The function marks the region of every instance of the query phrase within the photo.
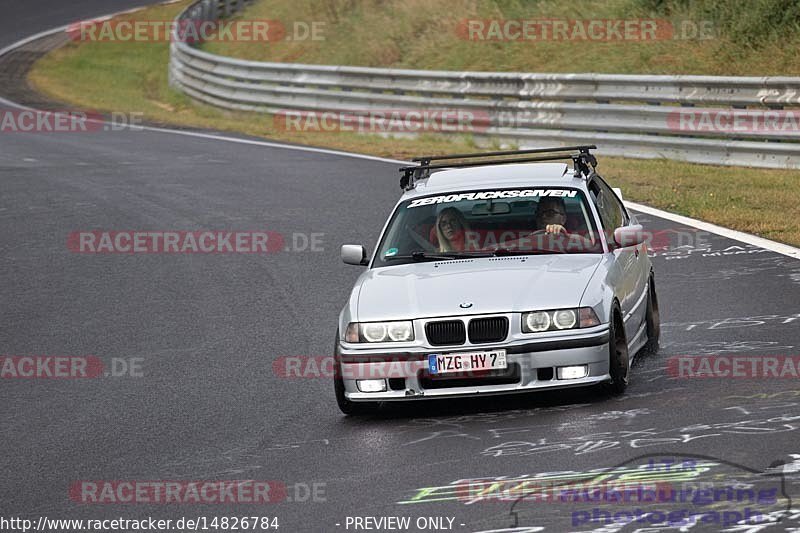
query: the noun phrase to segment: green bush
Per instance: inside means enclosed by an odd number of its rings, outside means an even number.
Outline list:
[[[685,18],[711,21],[721,36],[741,46],[757,48],[769,43],[792,37],[800,28],[800,3],[796,0],[750,0],[746,2],[739,0],[630,0],[630,7],[641,13],[650,13],[660,16]]]

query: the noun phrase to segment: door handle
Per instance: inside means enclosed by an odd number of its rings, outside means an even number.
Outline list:
[[[636,248],[635,249],[635,257],[638,258],[640,254],[638,247]]]

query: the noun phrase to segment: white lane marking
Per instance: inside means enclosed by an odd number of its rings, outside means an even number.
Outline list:
[[[796,259],[800,259],[800,249],[781,243],[684,216],[675,214],[633,202],[625,201],[626,205],[636,211],[679,223],[741,242],[754,245]],[[275,142],[245,139],[216,134],[209,134],[197,132],[145,126],[124,126],[137,130],[151,131],[204,139],[266,147],[300,151],[398,164],[414,164],[407,161],[329,149],[292,145]],[[41,32],[16,42],[0,50],[0,57],[12,50],[35,40],[67,29],[69,25],[64,26]],[[23,109],[34,109],[16,103],[0,97],[0,103]],[[110,122],[93,120],[90,122],[97,122],[110,125]],[[116,13],[106,16],[115,16],[124,12]]]
[[[296,145],[292,145],[275,142],[238,138],[217,134],[213,134],[140,125],[118,124],[112,124],[111,122],[94,119],[86,119],[85,122],[109,125],[114,125],[118,130],[127,129],[134,131],[149,131],[219,141],[266,147],[317,153],[370,160],[395,164],[413,164],[411,162],[336,150]],[[19,109],[33,111],[39,111],[34,108],[22,105],[4,98],[0,96],[0,104]],[[42,111],[46,113],[50,112],[58,115],[66,114],[56,111]],[[399,182],[399,172],[397,176]]]
[[[180,135],[220,141],[259,146],[316,153],[384,162],[395,164],[413,164],[413,163],[405,161],[343,151],[338,150],[286,144],[277,142],[245,139],[216,134],[211,134],[146,126],[127,126],[136,129]],[[400,176],[398,171],[397,178],[398,184]]]

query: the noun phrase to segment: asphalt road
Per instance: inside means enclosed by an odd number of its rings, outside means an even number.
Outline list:
[[[353,531],[347,517],[397,516],[422,517],[452,517],[452,531],[558,531],[599,529],[600,523],[573,523],[578,512],[593,505],[509,498],[478,501],[462,480],[527,476],[657,464],[664,458],[714,462],[713,466],[688,465],[664,479],[783,485],[781,494],[800,496],[796,465],[786,466],[784,476],[758,474],[800,454],[800,391],[796,379],[744,380],[672,379],[665,369],[674,355],[744,354],[754,356],[800,354],[800,261],[646,215],[640,217],[651,231],[681,230],[655,258],[663,328],[661,353],[637,361],[627,395],[608,399],[588,390],[460,401],[418,402],[375,417],[356,419],[340,416],[329,379],[284,379],[273,372],[273,361],[287,355],[330,356],[337,316],[360,269],[340,264],[339,244],[358,241],[371,247],[398,194],[396,166],[391,163],[146,131],[0,135],[0,353],[7,355],[93,355],[105,361],[138,361],[142,375],[69,380],[5,379],[0,382],[1,458],[0,517],[99,519],[259,516],[278,517],[281,531]],[[271,255],[75,254],[66,247],[70,231],[91,230],[272,230],[287,236],[321,234],[321,251],[286,251]],[[221,480],[274,480],[287,484],[291,503],[214,505],[82,504],[69,499],[69,487],[80,480]],[[6,2],[0,45],[64,22],[133,5],[137,2],[55,1]],[[758,530],[791,531],[800,521],[797,516],[763,524]],[[602,531],[655,531],[638,522]],[[718,522],[684,526],[693,531],[722,530]],[[783,495],[765,507],[773,511],[793,506]],[[728,531],[757,531],[732,524]],[[317,498],[304,496],[317,483]]]

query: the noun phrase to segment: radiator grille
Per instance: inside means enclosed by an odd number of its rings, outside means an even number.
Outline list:
[[[466,334],[464,324],[461,320],[452,320],[448,321],[440,321],[427,323],[425,328],[428,341],[431,345],[437,346],[448,345],[460,345],[465,343],[466,339]]]
[[[488,317],[486,318],[479,318],[471,320],[468,327],[469,337],[471,343],[488,343],[504,341],[508,333],[508,319],[505,317]]]

